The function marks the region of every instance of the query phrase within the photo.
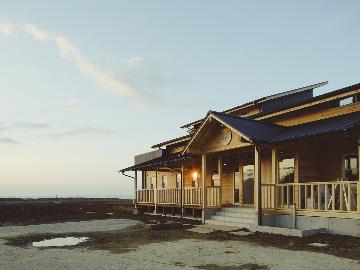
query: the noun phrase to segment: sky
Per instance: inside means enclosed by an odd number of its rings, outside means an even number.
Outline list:
[[[359,72],[360,54],[360,1],[239,1],[135,1],[93,1],[89,0],[39,1],[0,1],[0,196],[36,197],[43,196],[101,196],[132,197],[134,185],[130,179],[118,173],[119,169],[132,165],[134,155],[149,151],[151,145],[186,134],[179,126],[204,117],[209,110],[224,110],[264,96],[328,80],[328,85],[314,92],[320,94],[360,82]]]

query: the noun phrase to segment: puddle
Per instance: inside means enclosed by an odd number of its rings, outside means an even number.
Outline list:
[[[96,214],[96,212],[95,212],[94,212],[89,211],[85,213],[89,214]]]
[[[327,247],[328,245],[329,244],[317,243],[313,243],[309,244],[310,246],[321,247]]]
[[[34,242],[33,241],[31,245],[34,247],[56,247],[69,246],[73,246],[86,241],[90,238],[86,237],[62,237],[60,238],[47,239],[40,241]]]
[[[114,213],[110,213],[112,212],[108,213],[105,214],[109,215],[114,215]]]

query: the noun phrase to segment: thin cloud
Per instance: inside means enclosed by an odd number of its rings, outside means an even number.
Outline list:
[[[87,108],[80,100],[76,99],[72,99],[61,105],[49,107],[46,107],[39,110],[42,111],[47,111],[45,112],[54,111],[70,111],[78,113],[83,113],[87,112],[88,109]]]
[[[16,145],[21,144],[21,143],[8,137],[0,137],[0,143],[3,144]]]
[[[127,67],[131,69],[135,69],[143,66],[144,64],[144,59],[140,57],[135,57],[131,58],[126,61]]]
[[[94,79],[98,85],[113,92],[118,93],[131,99],[140,105],[147,105],[151,103],[150,99],[132,85],[116,76],[91,63],[70,40],[62,36],[44,31],[32,24],[27,24],[24,29],[33,36],[37,40],[43,42],[54,41],[62,57],[69,60],[78,68],[80,72]]]
[[[106,130],[93,127],[79,127],[81,128],[77,128],[69,129],[57,132],[52,134],[51,137],[58,138],[73,136],[82,135],[90,135],[105,136],[109,136],[114,134],[116,132],[112,130]]]
[[[68,101],[64,107],[65,108],[69,109],[73,111],[80,112],[78,113],[83,113],[87,111],[87,109],[83,103],[78,100],[75,99],[73,100]]]
[[[42,31],[34,25],[32,24],[26,24],[24,28],[25,30],[25,31],[34,36],[34,38],[38,40],[43,42],[48,41],[52,38],[50,34],[44,31]]]
[[[35,130],[46,129],[51,127],[51,125],[47,123],[31,122],[18,122],[14,124],[16,125],[15,126],[19,128],[31,130]]]
[[[11,22],[10,21],[6,21],[4,22],[0,22],[0,33],[6,35],[12,35],[13,33],[13,26]]]

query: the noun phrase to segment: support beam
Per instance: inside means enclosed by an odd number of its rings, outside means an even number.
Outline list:
[[[239,164],[239,205],[242,206],[243,206],[243,190],[244,192],[243,183],[243,166],[241,162]]]
[[[158,178],[158,172],[156,168],[155,173],[155,182],[154,197],[154,214],[157,214],[157,194]]]
[[[201,170],[202,178],[202,223],[205,223],[206,211],[206,200],[207,202],[206,193],[206,172],[207,168],[206,163],[206,154],[202,154],[202,166]]]
[[[137,209],[137,179],[138,173],[137,175],[137,170],[135,170],[134,183],[134,200],[133,198],[134,209]]]
[[[271,183],[274,184],[278,184],[278,152],[276,148],[272,148],[272,174]],[[273,201],[272,203],[274,207],[275,211],[276,209],[278,204],[277,199],[277,190],[275,185],[274,187]]]
[[[218,159],[218,173],[220,185],[219,190],[219,203],[221,207],[222,203],[222,181],[223,183],[222,179],[223,173],[222,175],[223,165],[223,161],[221,155]]]
[[[254,171],[255,175],[254,184],[254,205],[258,216],[257,225],[261,225],[261,162],[259,150],[257,146],[255,146],[255,152]]]
[[[184,183],[185,171],[185,167],[183,163],[181,166],[181,182],[180,187],[181,185],[181,191],[180,195],[181,199],[181,216],[183,219],[184,213]]]
[[[359,178],[357,185],[357,211],[359,215],[360,213],[360,135],[358,135],[358,170],[359,168],[358,172]]]

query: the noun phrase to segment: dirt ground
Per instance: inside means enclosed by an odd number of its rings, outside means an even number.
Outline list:
[[[134,219],[144,221],[146,221],[155,219],[165,223],[169,218],[159,216],[155,217],[141,214],[135,215],[133,213],[133,205],[130,203],[120,203],[116,201],[76,201],[72,202],[65,202],[27,203],[5,204],[0,204],[0,226],[41,224],[68,221],[76,221],[102,219],[112,219],[116,218],[125,219]],[[190,220],[186,222],[199,224],[201,222]],[[171,219],[180,221],[180,219],[175,218]]]
[[[240,236],[224,231],[215,231],[208,234],[200,234],[186,230],[196,225],[200,222],[166,217],[162,217],[139,214],[133,215],[132,205],[105,202],[97,203],[77,203],[50,204],[24,205],[16,205],[2,213],[3,206],[0,207],[0,260],[8,251],[20,260],[19,268],[5,268],[0,265],[0,269],[31,269],[21,268],[22,252],[38,255],[56,252],[65,253],[72,251],[90,253],[113,254],[115,259],[131,256],[143,256],[148,257],[150,253],[160,257],[159,262],[164,260],[159,252],[170,252],[166,249],[180,249],[184,256],[191,256],[199,252],[206,258],[214,252],[221,257],[239,258],[232,264],[210,259],[206,261],[195,258],[196,264],[192,263],[180,258],[175,254],[169,254],[165,261],[172,260],[170,268],[185,267],[191,266],[197,269],[220,269],[224,270],[241,269],[304,269],[302,268],[279,268],[278,254],[285,254],[295,257],[294,261],[299,259],[298,263],[306,263],[301,261],[298,254],[304,254],[310,258],[323,258],[327,260],[322,262],[322,266],[326,266],[330,261],[334,261],[333,266],[337,266],[338,260],[349,263],[348,268],[322,268],[326,269],[360,269],[360,238],[324,234],[303,238],[258,233]],[[53,248],[38,249],[29,247],[31,242],[62,236],[85,236],[91,239],[75,247]],[[310,246],[310,242],[328,244],[324,247]],[[265,254],[276,254],[273,261],[269,261]],[[137,269],[133,264],[131,268],[118,268],[121,269]],[[169,221],[173,222],[169,226],[164,223]],[[308,269],[322,269],[312,268],[310,263]],[[291,266],[291,261],[284,264]],[[264,259],[258,260],[258,255]],[[235,249],[224,248],[231,246]],[[264,252],[261,256],[257,252]],[[101,267],[97,269],[111,269]],[[66,223],[54,223],[61,221]],[[251,255],[250,250],[255,253]],[[5,255],[4,260],[8,259]]]
[[[223,239],[223,235],[216,232],[205,235],[187,231],[185,228],[177,229],[152,229],[149,225],[137,223],[139,221],[108,219],[77,222],[24,226],[13,226],[0,228],[0,269],[5,270],[35,269],[39,270],[52,269],[59,269],[63,270],[72,269],[164,269],[215,269],[226,270],[245,269],[249,270],[272,269],[280,270],[315,269],[326,270],[351,269],[359,269],[360,264],[359,260],[352,260],[315,252],[303,251],[297,251],[261,245],[236,237],[231,240]],[[71,236],[87,236],[91,240],[74,247],[52,248],[36,248],[30,246],[31,241],[40,240],[57,236]],[[13,237],[5,237],[10,232]],[[44,232],[34,234],[30,232]],[[120,230],[114,230],[117,226]]]

